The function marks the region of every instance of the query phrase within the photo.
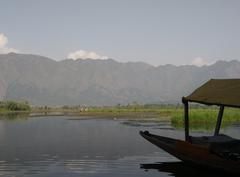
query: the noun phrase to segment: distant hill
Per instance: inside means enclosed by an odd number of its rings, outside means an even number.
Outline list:
[[[188,94],[195,88],[201,84],[212,78],[240,78],[240,61],[219,61],[213,65],[200,67],[187,65],[183,66],[165,65],[156,67],[140,62],[120,63],[112,59],[104,60],[81,59],[75,60],[68,59],[61,61],[56,61],[42,56],[11,53],[0,55],[0,100],[28,100],[31,104],[38,105],[49,105],[53,106],[62,105],[78,105],[82,104],[89,105],[107,105],[126,104],[136,102],[141,104],[148,103],[176,103],[181,101],[181,97]]]

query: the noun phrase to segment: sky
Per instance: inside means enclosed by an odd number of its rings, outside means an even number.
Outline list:
[[[46,56],[58,60],[69,58],[86,58],[101,59],[112,58],[120,62],[137,61],[142,61],[154,65],[159,65],[170,64],[179,65],[192,64],[200,66],[206,64],[211,64],[218,60],[240,60],[240,0],[43,0],[39,1],[35,0],[0,0],[0,53],[5,53],[12,52],[36,54]]]

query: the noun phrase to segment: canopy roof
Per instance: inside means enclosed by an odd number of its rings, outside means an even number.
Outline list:
[[[240,107],[240,79],[211,79],[203,85],[195,90],[193,93],[188,96],[183,98],[183,99],[187,101],[201,103],[211,105],[221,105],[233,107]]]

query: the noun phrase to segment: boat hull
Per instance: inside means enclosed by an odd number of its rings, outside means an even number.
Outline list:
[[[211,152],[208,147],[197,145],[184,141],[156,135],[141,131],[140,135],[153,144],[164,150],[170,154],[183,161],[186,162],[194,164],[213,168],[226,171],[227,172],[235,173],[240,174],[240,161],[232,160],[228,159],[224,159],[219,156],[218,155]]]

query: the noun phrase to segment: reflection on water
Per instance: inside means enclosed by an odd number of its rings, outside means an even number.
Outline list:
[[[128,126],[139,127],[145,128],[149,127],[153,129],[159,129],[174,130],[174,129],[169,121],[161,121],[163,122],[155,121],[148,121],[144,120],[146,121],[132,120],[128,120],[121,123]]]
[[[176,129],[168,122],[150,122],[102,119],[71,117],[66,116],[58,117],[35,117],[29,118],[16,116],[15,119],[0,118],[0,176],[14,176],[18,177],[27,176],[55,176],[59,177],[64,176],[87,176],[91,177],[102,176],[112,177],[125,175],[130,176],[175,176],[179,176],[178,172],[158,169],[161,171],[148,168],[148,172],[140,168],[140,164],[150,164],[158,162],[179,162],[177,159],[168,154],[144,140],[138,133],[141,130],[147,130],[153,133],[183,139],[184,135],[182,130]],[[228,134],[232,134],[239,137],[239,126],[236,125],[223,131]],[[209,132],[193,132],[196,134],[209,134]],[[8,121],[10,120],[22,120],[20,121]],[[170,169],[173,169],[170,165]],[[192,176],[187,174],[186,176]]]
[[[230,175],[226,173],[225,173],[210,169],[206,169],[205,167],[194,166],[184,162],[163,162],[161,163],[145,164],[141,164],[141,168],[147,170],[145,171],[152,170],[157,170],[160,172],[166,172],[170,174],[171,176],[180,177],[212,177],[216,176],[221,177],[226,177]],[[231,174],[232,177],[236,176],[237,177],[237,175],[235,175]]]
[[[29,113],[24,113],[12,112],[14,113],[9,113],[1,115],[0,118],[0,119],[4,119],[8,121],[19,121],[28,119],[29,115]]]

